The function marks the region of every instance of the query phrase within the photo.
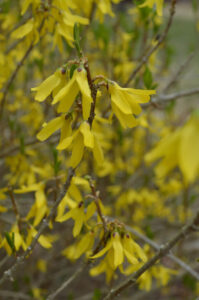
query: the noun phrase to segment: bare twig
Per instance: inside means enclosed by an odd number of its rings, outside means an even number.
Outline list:
[[[95,117],[95,107],[96,103],[97,89],[92,79],[88,63],[87,61],[84,65],[85,68],[87,72],[87,76],[88,82],[91,92],[91,96],[93,100],[92,105],[91,103],[91,108],[90,115],[88,119],[88,122],[90,126],[90,128],[92,128],[92,124]]]
[[[168,88],[169,89],[175,84],[179,77],[188,65],[194,56],[195,55],[195,51],[191,53],[186,59],[179,67],[178,69],[166,85],[162,91],[163,94],[167,92]]]
[[[98,192],[97,192],[93,183],[92,179],[90,179],[89,182],[90,186],[95,202],[97,208],[97,212],[102,222],[104,230],[104,237],[105,237],[108,230],[107,231],[107,226],[105,218],[102,213],[99,202],[99,197]]]
[[[192,89],[183,91],[170,94],[166,95],[159,95],[157,99],[156,103],[161,103],[159,102],[164,103],[166,101],[170,101],[175,99],[180,98],[187,96],[191,96],[199,93],[199,88],[194,88]]]
[[[48,226],[49,223],[53,217],[55,213],[57,208],[65,194],[70,186],[71,181],[74,175],[74,169],[69,169],[69,170],[67,179],[63,187],[61,192],[60,192],[59,196],[51,209],[49,214],[47,218],[43,219],[42,223],[41,223],[37,233],[32,241],[30,246],[27,249],[21,256],[17,257],[17,260],[12,267],[5,271],[1,279],[0,280],[0,284],[1,284],[8,278],[12,278],[14,272],[18,267],[32,251],[34,248],[39,238],[44,231]]]
[[[12,188],[10,187],[8,191],[12,204],[13,210],[15,214],[19,230],[21,231],[21,220],[17,205],[15,200]]]
[[[155,264],[158,260],[166,255],[177,243],[177,242],[186,237],[189,233],[197,228],[198,228],[199,222],[199,212],[198,212],[195,217],[190,223],[183,227],[181,231],[171,240],[164,245],[161,246],[157,254],[156,254],[149,260],[129,278],[123,282],[117,287],[111,290],[104,298],[104,300],[107,300],[112,299],[122,292],[127,288],[132,285],[136,284],[138,278],[145,272]]]
[[[193,277],[198,280],[199,280],[199,273],[198,273],[188,265],[185,263],[180,259],[174,255],[170,253],[166,255],[168,257],[177,264],[183,269],[187,272]],[[159,251],[161,247],[157,243],[153,241],[136,230],[129,226],[126,226],[127,230],[136,236],[140,239],[148,244],[156,250],[158,250]]]
[[[33,298],[20,292],[13,291],[15,292],[5,290],[1,290],[0,293],[0,297],[3,297],[0,299],[6,299],[10,298],[19,299],[28,300],[32,300]]]
[[[54,292],[50,295],[48,296],[46,300],[51,300],[55,299],[55,297],[61,293],[65,288],[69,286],[71,282],[75,280],[82,272],[84,269],[86,265],[84,265],[82,266],[66,281]]]
[[[128,86],[129,83],[133,80],[136,75],[140,70],[148,61],[151,56],[159,47],[164,41],[166,38],[169,30],[171,26],[173,21],[173,17],[175,13],[175,8],[177,0],[172,0],[170,10],[169,20],[168,21],[164,31],[160,37],[156,45],[149,50],[142,58],[139,64],[138,65],[131,74],[126,82],[124,86]]]

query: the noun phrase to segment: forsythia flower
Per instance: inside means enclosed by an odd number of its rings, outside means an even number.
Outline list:
[[[76,98],[76,97],[80,91],[82,95],[82,101],[83,117],[85,120],[89,118],[90,113],[90,109],[92,101],[91,92],[88,84],[87,77],[87,73],[85,69],[80,67],[81,68],[76,69],[74,72],[72,77],[66,86],[62,88],[59,92],[54,98],[52,104],[59,102],[58,110],[56,111],[60,112],[64,112],[64,113],[68,112]]]
[[[155,5],[153,4],[156,4],[157,14],[160,16],[162,16],[163,6],[163,1],[165,0],[147,0],[141,5],[139,6],[141,7],[145,7],[147,6],[151,8]]]
[[[108,252],[107,256],[108,256],[110,267],[114,270],[119,266],[121,266],[124,261],[124,260],[125,255],[130,264],[136,264],[139,262],[136,256],[142,260],[145,261],[147,259],[143,251],[137,243],[136,243],[131,239],[129,234],[123,234],[125,235],[121,238],[119,233],[118,232],[114,232],[111,236],[106,245],[103,249],[93,256],[91,257],[92,259],[101,257],[102,256],[107,252]]]
[[[68,247],[64,250],[63,249],[62,254],[71,260],[75,260],[79,258],[82,254],[86,253],[91,250],[94,244],[95,237],[94,232],[91,231],[87,233],[80,239],[80,241],[76,243],[75,244]]]
[[[40,102],[44,101],[52,92],[56,92],[55,93],[61,89],[66,83],[65,75],[65,71],[63,75],[60,70],[56,70],[56,72],[43,81],[39,86],[30,89],[33,91],[36,91],[35,100],[39,101]]]
[[[83,122],[80,126],[78,130],[72,135],[67,137],[61,141],[57,147],[58,150],[62,150],[68,148],[71,144],[72,146],[72,155],[70,161],[70,165],[74,168],[78,165],[82,158],[84,153],[84,147],[86,147],[92,150],[95,159],[98,164],[102,163],[103,161],[103,153],[101,148],[95,135],[91,130],[89,125],[87,122]]]
[[[86,221],[91,218],[94,213],[95,213],[96,209],[94,202],[88,205],[86,213],[83,201],[79,202],[81,203],[76,204],[76,206],[70,210],[65,214],[60,216],[59,214],[56,218],[57,223],[58,222],[62,222],[66,221],[71,218],[75,221],[75,224],[73,228],[73,236],[76,237],[80,233],[83,226]]]
[[[162,159],[155,169],[158,176],[164,176],[178,165],[183,174],[186,181],[191,183],[196,177],[199,173],[199,142],[198,138],[199,122],[199,118],[196,116],[190,119],[184,126],[168,136],[167,136],[160,141],[157,146],[148,153],[145,158],[147,162],[151,162],[157,159],[162,158]]]
[[[37,134],[37,138],[41,141],[43,141],[50,137],[54,132],[60,129],[61,129],[61,132],[60,143],[66,138],[71,135],[72,131],[70,124],[71,122],[70,118],[67,118],[66,120],[65,116],[61,116],[52,120],[46,124],[44,126],[41,131]]]
[[[133,114],[137,115],[141,113],[141,108],[139,104],[140,103],[145,103],[149,101],[150,99],[150,95],[155,94],[155,90],[143,90],[128,88],[123,88],[119,86],[116,82],[110,81],[109,80],[109,84],[108,88],[111,95],[111,103],[113,111],[119,120],[121,124],[124,128],[129,127],[131,128],[137,125],[137,121],[133,115]]]

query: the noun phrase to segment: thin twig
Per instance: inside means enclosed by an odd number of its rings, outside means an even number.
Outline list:
[[[95,203],[97,208],[97,212],[102,222],[104,230],[104,236],[105,238],[107,233],[108,229],[107,231],[107,226],[105,218],[102,213],[99,202],[99,197],[98,192],[97,192],[93,183],[92,179],[90,179],[89,182],[92,193],[95,200]]]
[[[49,223],[53,217],[56,210],[62,199],[70,186],[71,181],[74,175],[74,169],[70,168],[69,170],[67,179],[64,185],[63,186],[62,191],[61,191],[59,196],[51,209],[49,214],[47,218],[43,219],[43,220],[40,225],[37,233],[31,243],[31,244],[23,254],[24,255],[19,256],[16,261],[12,267],[5,271],[1,279],[0,280],[0,285],[8,278],[12,278],[14,272],[18,267],[29,255],[31,253],[35,246],[39,238],[46,228],[48,227]]]
[[[17,205],[15,200],[12,188],[11,187],[8,191],[8,193],[9,193],[13,208],[16,218],[19,230],[21,230],[21,220]]]
[[[188,65],[194,56],[195,55],[195,51],[193,51],[179,67],[178,69],[166,85],[162,91],[163,94],[167,92],[168,88],[169,89],[175,84],[179,77],[182,73],[184,70]]]
[[[84,265],[78,269],[70,278],[66,281],[54,292],[50,295],[48,296],[46,300],[51,300],[55,299],[55,297],[61,293],[65,288],[69,286],[71,282],[75,280],[82,272],[85,268],[86,265]]]
[[[180,98],[187,96],[191,96],[199,93],[199,88],[194,88],[192,89],[183,91],[170,94],[166,95],[159,95],[156,102],[157,103],[163,102],[164,103],[166,101],[170,101],[175,99]]]
[[[199,280],[199,273],[198,273],[188,265],[180,259],[174,255],[170,253],[166,255],[168,257],[177,264],[183,269],[188,272],[191,276],[198,280]],[[148,244],[156,250],[158,250],[159,251],[161,247],[157,243],[153,241],[136,230],[129,226],[126,226],[126,229],[140,239]]]
[[[92,124],[95,117],[95,107],[96,103],[97,89],[92,79],[88,63],[88,60],[84,65],[85,68],[87,72],[87,78],[88,82],[91,92],[91,96],[93,100],[93,102],[91,104],[91,108],[90,115],[88,119],[88,122],[90,126],[90,128],[92,128]]]
[[[199,224],[199,212],[198,212],[195,217],[190,223],[183,227],[179,233],[171,240],[164,245],[161,246],[157,254],[156,254],[149,260],[129,278],[123,282],[117,287],[111,290],[103,299],[106,300],[112,299],[122,292],[127,288],[132,285],[136,284],[138,278],[156,263],[159,259],[163,257],[176,245],[178,241],[186,237],[188,233],[189,233],[197,228]]]
[[[169,30],[171,26],[173,21],[173,17],[175,13],[175,8],[177,0],[172,0],[171,4],[170,11],[169,19],[164,31],[160,37],[156,45],[150,49],[147,54],[143,56],[140,62],[133,72],[131,74],[126,82],[124,86],[128,86],[129,83],[133,80],[136,75],[140,70],[148,61],[151,56],[159,47],[164,41],[166,38]]]
[[[18,299],[29,300],[33,300],[33,298],[20,292],[13,291],[15,292],[5,290],[1,290],[0,293],[0,297],[4,297],[0,299],[6,299],[11,298]]]

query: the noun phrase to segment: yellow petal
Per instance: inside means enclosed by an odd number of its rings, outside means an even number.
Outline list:
[[[83,116],[84,120],[87,120],[90,114],[91,104],[93,100],[92,100],[90,88],[87,79],[87,74],[85,70],[83,69],[77,69],[79,70],[75,70],[74,74],[80,90],[82,95],[82,100]]]
[[[33,29],[34,23],[33,24],[33,19],[30,20],[25,24],[21,26],[14,31],[13,32],[11,36],[12,36],[12,38],[20,39],[29,34]]]
[[[58,117],[54,119],[47,123],[47,125],[43,127],[41,131],[37,134],[37,138],[41,141],[43,141],[47,139],[49,137],[56,131],[60,129],[63,125],[64,121],[64,117],[62,116],[60,117]]]
[[[180,162],[180,167],[185,177],[188,182],[192,182],[196,177],[198,175],[199,167],[199,140],[198,136],[199,128],[199,123],[197,127],[197,122],[191,121],[182,129],[180,144],[179,152]]]
[[[124,260],[123,248],[120,240],[120,238],[119,233],[115,232],[112,236],[112,240],[114,252],[114,265],[116,269],[120,264],[122,264]]]
[[[94,137],[92,132],[91,131],[89,124],[87,122],[83,122],[80,126],[79,130],[82,134],[84,139],[84,144],[86,147],[93,148],[94,146]]]
[[[112,242],[113,241],[109,240],[104,248],[96,254],[95,255],[91,257],[89,257],[93,259],[98,258],[104,255],[112,246]]]
[[[35,100],[39,101],[40,102],[44,101],[51,93],[53,90],[54,89],[60,84],[61,80],[61,79],[58,75],[58,73],[54,73],[54,74],[50,76],[45,80],[37,87],[31,89],[32,91],[36,91]]]
[[[75,224],[73,228],[73,235],[75,238],[78,234],[79,235],[80,232],[82,228],[84,221],[84,207],[83,205],[80,209],[78,206],[77,216],[76,214],[75,220]]]
[[[123,127],[125,128],[129,127],[130,128],[135,127],[138,123],[137,121],[132,114],[130,114],[126,115],[121,112],[116,105],[112,102],[112,107],[113,111]]]
[[[99,165],[103,164],[104,160],[104,157],[102,149],[97,139],[95,137],[94,139],[94,143],[93,154],[96,161],[98,165]]]
[[[84,147],[83,138],[81,134],[78,134],[75,139],[73,144],[72,155],[70,161],[70,166],[74,168],[79,164],[83,156],[84,151]]]

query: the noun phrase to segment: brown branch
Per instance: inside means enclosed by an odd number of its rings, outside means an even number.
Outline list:
[[[85,269],[86,265],[85,264],[79,268],[78,269],[72,276],[68,279],[54,292],[45,299],[47,300],[51,300],[55,299],[56,296],[60,294],[60,292],[62,292],[65,288],[69,286],[71,282],[72,282],[81,274],[84,269]]]
[[[179,77],[188,65],[193,58],[195,54],[195,51],[191,53],[186,59],[179,67],[178,69],[166,85],[162,91],[162,93],[166,93],[166,91],[172,87],[176,82]]]
[[[95,203],[97,208],[97,212],[102,222],[104,230],[104,237],[106,237],[107,231],[108,233],[107,226],[105,218],[102,213],[99,202],[99,191],[96,191],[95,187],[93,183],[92,179],[90,179],[89,182],[92,193],[95,200]]]
[[[198,280],[199,280],[199,273],[198,273],[188,265],[180,259],[174,255],[170,253],[166,255],[174,262],[177,264],[194,278]],[[151,247],[159,251],[161,247],[157,243],[153,241],[136,230],[129,226],[126,226],[126,229],[134,235],[151,246]]]
[[[37,233],[31,243],[31,244],[22,255],[18,257],[16,261],[13,265],[12,267],[5,271],[1,279],[0,280],[0,285],[8,278],[12,278],[13,274],[20,264],[27,258],[34,248],[39,238],[44,231],[48,226],[49,223],[53,217],[56,210],[62,199],[68,190],[68,189],[70,186],[71,181],[74,175],[75,170],[71,168],[69,170],[67,179],[63,187],[61,192],[60,192],[59,196],[51,209],[49,214],[47,218],[43,219],[42,223],[40,225]]]
[[[198,212],[195,217],[190,223],[183,227],[181,231],[171,240],[164,245],[161,246],[157,254],[156,254],[149,260],[129,278],[123,282],[117,287],[111,290],[103,299],[106,300],[112,299],[122,292],[127,288],[135,284],[136,284],[138,278],[145,272],[155,264],[158,260],[166,255],[177,243],[179,241],[184,238],[191,232],[197,229],[198,229],[199,221],[199,212]]]
[[[149,50],[142,58],[140,62],[133,72],[131,74],[126,82],[124,86],[128,86],[129,83],[133,80],[136,75],[140,70],[148,61],[151,56],[159,47],[164,41],[166,38],[173,21],[173,17],[175,13],[175,8],[177,0],[172,0],[171,4],[170,11],[169,19],[164,31],[160,37],[156,45]]]
[[[8,193],[9,193],[13,208],[14,212],[15,213],[18,226],[19,230],[21,230],[21,220],[19,212],[17,206],[14,196],[12,188],[11,187],[8,191]]]
[[[90,71],[88,64],[88,62],[87,60],[84,64],[84,66],[87,72],[87,78],[88,82],[91,92],[91,96],[93,100],[92,105],[91,103],[91,108],[90,115],[88,119],[88,122],[90,126],[90,128],[92,128],[92,124],[95,117],[95,107],[96,103],[97,89],[94,83],[93,82]]]

